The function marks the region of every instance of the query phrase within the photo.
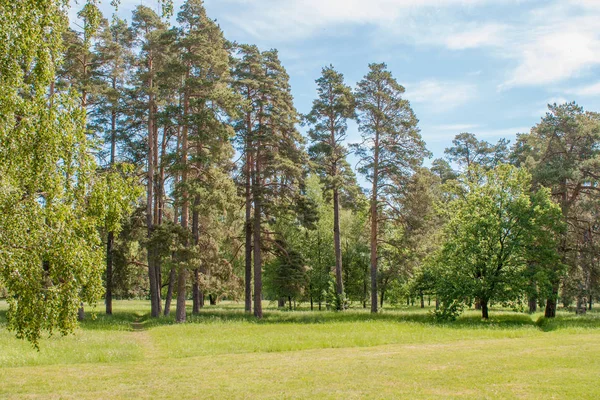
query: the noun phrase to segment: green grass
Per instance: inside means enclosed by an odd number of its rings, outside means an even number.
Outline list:
[[[387,309],[375,316],[361,309],[342,312],[278,311],[266,304],[265,319],[258,321],[242,312],[240,304],[231,303],[203,309],[199,316],[190,316],[188,324],[176,325],[172,318],[150,319],[147,313],[148,303],[139,301],[116,301],[111,318],[98,311],[96,320],[87,319],[73,336],[45,338],[38,353],[28,344],[16,339],[5,328],[5,303],[0,304],[0,398],[70,398],[74,399],[119,398],[216,398],[412,398],[593,399],[600,398],[600,314],[595,312],[583,316],[561,313],[555,320],[493,309],[490,321],[482,321],[476,311],[469,311],[455,322],[438,323],[429,312],[414,308]],[[140,322],[145,330],[132,330],[133,321]]]

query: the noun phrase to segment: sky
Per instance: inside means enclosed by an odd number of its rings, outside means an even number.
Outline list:
[[[492,143],[503,137],[513,141],[516,133],[529,131],[546,112],[548,103],[575,101],[589,111],[600,111],[600,0],[205,0],[208,16],[217,20],[228,40],[259,45],[262,50],[276,48],[291,78],[292,91],[298,112],[308,113],[316,93],[315,79],[320,76],[321,68],[330,64],[344,74],[347,84],[353,87],[368,72],[368,63],[385,62],[394,76],[406,89],[405,95],[418,117],[421,133],[434,158],[441,157],[457,133],[468,132]],[[157,1],[122,0],[116,14],[130,21],[132,8],[140,4],[158,9]],[[348,132],[348,142],[359,141],[357,126],[351,122]],[[114,12],[107,0],[101,6],[107,17]],[[183,0],[174,0],[176,13]]]

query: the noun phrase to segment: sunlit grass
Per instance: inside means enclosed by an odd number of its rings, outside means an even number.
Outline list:
[[[475,310],[468,311],[455,322],[439,323],[428,310],[411,307],[390,308],[374,316],[362,308],[341,312],[280,311],[265,302],[265,319],[258,321],[243,312],[243,304],[229,303],[204,308],[199,316],[188,315],[188,324],[174,324],[173,317],[149,318],[147,301],[116,301],[113,316],[104,316],[99,305],[95,321],[90,315],[73,336],[42,339],[39,354],[26,343],[16,339],[3,327],[5,304],[0,302],[0,398],[344,398],[599,398],[600,356],[600,314],[593,312],[581,317],[561,311],[555,320],[545,320],[541,314],[529,315],[494,309],[489,321],[483,321]],[[135,332],[131,324],[139,321],[145,329]]]

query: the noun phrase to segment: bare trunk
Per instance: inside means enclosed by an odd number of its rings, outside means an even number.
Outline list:
[[[193,272],[192,292],[192,298],[193,302],[192,313],[194,314],[198,314],[200,309],[200,297],[199,280],[200,276],[199,272],[199,268],[195,268]],[[199,213],[197,209],[200,203],[200,199],[199,196],[195,196],[194,201],[194,208],[192,214],[192,232],[194,240],[194,244],[197,246],[199,243]]]
[[[377,283],[378,261],[378,256],[377,254],[378,246],[378,182],[379,134],[376,132],[374,156],[374,165],[370,212],[371,216],[370,247],[371,286],[371,313],[377,313]]]
[[[556,312],[558,295],[559,286],[558,282],[554,282],[553,284],[551,296],[548,298],[546,302],[545,315],[546,318],[553,318],[556,316]]]
[[[186,278],[187,270],[184,268],[180,268],[178,276],[177,290],[176,315],[176,323],[184,323],[186,320]]]
[[[251,176],[251,170],[252,158],[251,158],[249,146],[247,144],[246,149],[246,176],[245,199],[245,312],[252,313],[252,234],[252,219]]]
[[[481,309],[482,313],[482,317],[483,319],[487,319],[489,318],[488,311],[488,301],[486,300],[480,300]]]
[[[554,318],[556,314],[559,287],[561,278],[555,277],[552,283],[552,295],[546,300],[545,317],[548,318]],[[569,222],[567,220],[569,209],[568,203],[567,186],[566,179],[561,184],[561,208],[565,222]],[[566,262],[566,250],[567,246],[566,239],[566,234],[563,234],[559,248],[559,252],[561,253],[561,261],[564,265]]]
[[[84,303],[82,302],[80,302],[80,306],[78,309],[78,319],[79,321],[83,321],[85,318]]]
[[[534,296],[530,296],[528,300],[528,303],[529,313],[535,313],[537,310],[537,298]]]
[[[182,129],[181,148],[181,160],[182,164],[181,183],[185,186],[187,184],[188,170],[188,126],[187,117],[189,113],[189,95],[186,90],[184,94],[183,116],[184,120]],[[181,323],[186,322],[186,311],[185,307],[186,301],[186,283],[187,271],[185,267],[181,266],[179,272],[178,278],[177,295],[176,322]],[[182,193],[181,220],[181,225],[185,232],[188,228],[189,208],[189,202],[187,189],[183,188]],[[186,74],[186,78],[189,78],[189,68]],[[187,239],[183,246],[188,246]]]
[[[193,270],[194,274],[193,285],[193,308],[192,313],[195,314],[199,314],[201,305],[200,296],[201,295],[199,287],[199,269],[197,268]]]
[[[261,211],[260,196],[256,196],[256,188],[254,192],[255,194],[254,221],[254,230],[253,234],[254,244],[253,250],[254,254],[254,315],[258,318],[262,318],[262,265],[261,242]],[[257,173],[259,171],[257,167]]]
[[[164,315],[167,316],[170,314],[171,304],[173,295],[173,291],[175,284],[175,280],[177,279],[177,275],[176,268],[172,267],[170,271],[167,292],[165,300]]]
[[[109,232],[107,238],[107,251],[106,258],[107,256],[106,277],[106,293],[105,298],[106,314],[111,315],[112,313],[112,291],[113,269],[113,256],[114,236],[114,232]]]
[[[262,267],[261,240],[262,236],[261,227],[262,200],[261,185],[260,143],[256,148],[255,159],[254,161],[255,165],[253,177],[253,193],[254,205],[253,238],[254,268],[254,315],[258,318],[262,318]]]
[[[341,297],[343,293],[342,265],[342,254],[341,245],[340,228],[339,205],[339,191],[336,187],[333,191],[334,221],[334,238],[335,256],[336,290],[337,294]],[[340,304],[340,305],[343,310],[343,304]]]

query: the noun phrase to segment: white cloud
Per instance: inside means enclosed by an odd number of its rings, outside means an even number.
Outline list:
[[[240,29],[258,38],[268,38],[272,41],[300,40],[317,35],[345,35],[348,27],[368,25],[378,29],[373,42],[400,41],[418,46],[427,45],[441,46],[456,51],[477,48],[491,50],[493,55],[512,61],[513,65],[508,71],[500,88],[504,89],[519,86],[544,85],[582,75],[600,63],[600,0],[555,0],[551,2],[529,2],[521,0],[369,0],[218,0],[237,7],[237,12],[226,17]],[[479,22],[473,22],[471,17],[474,10],[485,11],[484,4],[496,7],[507,5],[507,11],[511,11],[511,17],[495,17],[492,12]]]
[[[254,36],[262,38],[269,37],[279,41],[294,40],[306,38],[318,33],[326,32],[334,35],[342,25],[371,25],[392,30],[396,29],[399,24],[406,27],[416,25],[415,20],[418,16],[422,17],[433,16],[445,9],[477,6],[482,4],[498,2],[493,0],[374,0],[367,1],[359,0],[214,0],[206,3],[216,2],[229,4],[236,9],[235,15],[229,15],[225,17],[229,22],[235,23],[237,27]],[[510,2],[516,0],[500,0]]]
[[[465,124],[463,125],[469,129],[446,129],[453,125],[441,125],[422,128],[422,134],[425,140],[429,143],[437,143],[442,142],[449,143],[458,134],[466,131],[472,133],[480,140],[486,140],[491,142],[495,142],[501,138],[505,138],[511,140],[515,138],[517,133],[529,132],[530,128],[528,127],[491,128],[473,124]],[[457,127],[462,127],[461,125],[457,125]]]
[[[454,132],[459,133],[470,131],[479,127],[481,125],[475,124],[444,124],[440,125],[436,125],[431,127],[431,130],[436,131],[450,131]]]
[[[464,31],[451,34],[447,36],[443,37],[444,44],[448,49],[458,50],[481,47],[484,46],[497,46],[503,44],[505,40],[504,38],[509,26],[502,24],[491,23],[484,25],[474,25]]]
[[[594,96],[600,96],[600,82],[598,82],[593,84],[585,86],[582,86],[565,90],[565,93],[583,97]]]
[[[425,106],[429,112],[444,112],[462,106],[477,96],[477,90],[475,85],[461,82],[443,81],[433,79],[429,79],[415,83],[406,85],[406,98],[413,103],[421,104]]]
[[[477,137],[479,139],[492,140],[496,140],[501,138],[505,138],[511,140],[515,137],[517,133],[525,133],[530,131],[531,127],[522,126],[520,127],[498,128],[496,129],[485,129],[478,131],[473,132]]]

